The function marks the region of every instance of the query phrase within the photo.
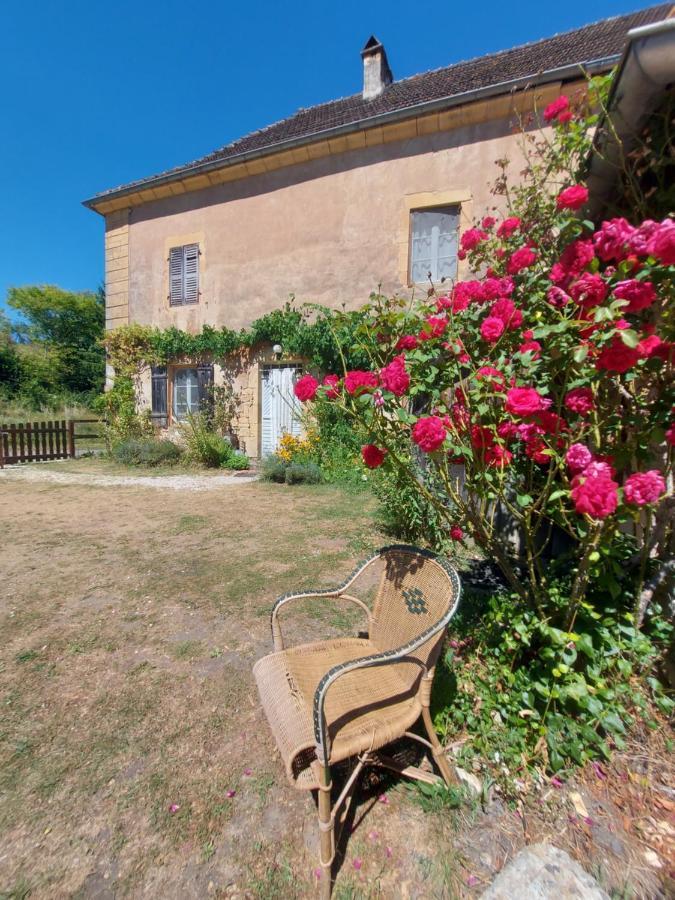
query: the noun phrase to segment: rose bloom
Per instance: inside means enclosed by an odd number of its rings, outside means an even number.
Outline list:
[[[482,293],[482,282],[475,280],[463,282],[457,282],[452,292],[453,300],[459,309],[464,309],[472,302],[480,302],[483,300]]]
[[[580,387],[571,390],[565,395],[564,402],[566,408],[584,417],[595,409],[592,391],[590,388]]]
[[[517,217],[509,217],[501,223],[497,231],[498,238],[509,238],[521,227],[521,220]]]
[[[512,452],[502,445],[495,443],[485,449],[484,458],[486,465],[493,467],[503,467],[511,463],[513,456]]]
[[[441,337],[449,324],[448,319],[443,316],[428,316],[425,321],[425,326],[419,334],[420,341],[427,341],[436,338]]]
[[[485,216],[482,221],[481,224],[484,229],[489,229],[493,227],[496,222],[496,218],[489,216]]]
[[[515,304],[510,298],[499,298],[492,306],[490,310],[490,315],[502,319],[504,323],[509,329],[514,330],[522,325],[523,317],[522,311],[516,308]]]
[[[319,383],[312,375],[308,374],[301,377],[294,386],[294,395],[302,402],[306,402],[315,399]]]
[[[364,392],[371,388],[378,387],[378,375],[372,372],[359,370],[355,370],[347,373],[344,380],[345,389],[351,395]]]
[[[653,356],[660,356],[662,349],[665,345],[661,338],[654,334],[652,334],[639,341],[637,348],[641,356],[645,358],[649,358]]]
[[[670,426],[665,435],[666,440],[671,446],[675,446],[675,421]]]
[[[412,439],[424,452],[431,453],[438,449],[444,442],[446,435],[446,430],[440,417],[434,415],[418,419],[412,430]]]
[[[517,428],[516,424],[510,421],[504,421],[498,425],[497,430],[499,437],[506,441],[511,440],[517,436]]]
[[[582,273],[596,255],[592,240],[576,240],[567,245],[560,258],[559,262],[553,266],[549,277],[554,284],[566,287],[571,281]]]
[[[483,339],[490,343],[495,343],[501,336],[505,329],[505,324],[502,319],[494,316],[489,316],[483,320],[480,328],[480,332]]]
[[[624,484],[624,496],[626,503],[639,506],[656,503],[665,492],[666,488],[664,478],[657,469],[641,473],[635,473],[627,478]]]
[[[535,340],[524,341],[518,348],[518,351],[523,354],[531,351],[533,359],[538,359],[541,355],[542,344]]]
[[[573,185],[563,190],[558,196],[556,200],[556,205],[558,210],[570,209],[571,210],[577,210],[584,206],[588,199],[589,193],[587,187],[580,185]]]
[[[607,295],[607,287],[601,276],[597,274],[585,273],[569,287],[569,292],[574,301],[583,307],[588,309],[598,305],[603,302]]]
[[[489,237],[486,231],[476,228],[471,228],[462,235],[460,242],[461,249],[466,252],[474,249],[483,241]]]
[[[628,244],[635,230],[624,218],[617,218],[603,222],[599,230],[595,232],[593,239],[597,256],[604,261],[622,261],[628,254]]]
[[[571,297],[563,290],[560,287],[554,286],[547,290],[547,299],[550,304],[556,307],[562,307],[571,301]]]
[[[613,293],[616,298],[628,301],[628,305],[624,307],[624,311],[630,313],[635,313],[648,307],[656,300],[656,293],[652,283],[648,281],[639,281],[635,279],[629,279],[619,282],[614,286]]]
[[[544,410],[536,414],[535,420],[542,428],[544,433],[556,435],[564,431],[568,431],[569,427],[564,419],[554,412],[549,410]]]
[[[482,366],[477,371],[475,376],[477,381],[484,381],[494,392],[503,392],[505,388],[505,376],[497,369],[491,366]]]
[[[507,264],[507,270],[508,274],[513,275],[517,274],[521,271],[533,265],[537,258],[537,252],[530,247],[524,246],[515,251],[511,256]]]
[[[525,449],[526,455],[536,463],[543,465],[551,462],[551,454],[545,442],[539,436],[531,440],[526,442]]]
[[[545,109],[543,115],[544,121],[548,123],[557,119],[560,121],[560,116],[569,110],[569,99],[566,95],[562,95],[550,103]]]
[[[565,460],[568,467],[573,474],[576,474],[583,471],[593,460],[593,454],[586,446],[580,443],[575,443],[570,446],[565,455]]]
[[[416,336],[410,335],[405,335],[398,340],[396,345],[396,349],[405,350],[414,350],[418,345],[418,340]]]
[[[490,276],[483,281],[481,287],[481,299],[485,301],[494,301],[501,297],[507,297],[513,292],[514,286],[513,280],[509,277],[498,278]]]
[[[584,514],[597,518],[604,518],[615,512],[618,504],[618,498],[617,494],[618,484],[606,475],[588,475],[586,473],[573,477],[571,495],[577,513]]]
[[[462,529],[459,525],[455,524],[450,529],[450,536],[453,540],[457,541],[461,541],[464,537],[464,533]]]
[[[633,367],[640,359],[641,355],[638,349],[629,347],[624,343],[618,335],[615,335],[611,343],[605,346],[600,353],[596,362],[596,369],[601,370],[618,373],[624,373]]]
[[[666,266],[675,265],[675,220],[666,218],[657,227],[648,244],[649,254],[657,259],[661,264]]]
[[[470,441],[473,449],[479,451],[483,451],[495,444],[495,438],[493,430],[487,426],[475,425],[471,427],[470,436]]]
[[[364,463],[368,468],[373,469],[377,468],[382,465],[387,451],[379,448],[372,444],[362,445],[361,452]]]
[[[521,387],[519,388],[512,388],[507,392],[506,403],[506,410],[514,416],[522,417],[526,417],[545,410],[551,405],[551,400],[541,396],[535,388]]]
[[[395,358],[391,363],[381,369],[380,373],[380,377],[383,387],[398,396],[402,396],[408,390],[410,383],[410,377],[405,368],[405,357],[401,355]]]
[[[339,376],[334,374],[330,374],[325,376],[322,382],[322,385],[327,388],[325,395],[327,399],[336,399],[339,394],[338,386],[339,384]]]

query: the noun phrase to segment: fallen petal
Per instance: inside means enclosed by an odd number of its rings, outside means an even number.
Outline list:
[[[477,876],[473,875],[469,875],[466,880],[467,885],[469,886],[473,886],[477,884],[479,880]]]
[[[360,870],[362,867],[362,860],[359,858],[355,858],[353,861],[353,866],[355,870]]]
[[[389,846],[387,846],[385,850],[385,854],[388,859],[392,858],[393,854],[393,849]]]
[[[243,775],[246,776],[251,776],[253,773],[251,768],[245,768],[243,771]]]
[[[236,795],[236,791],[234,790],[228,790],[225,795],[227,799],[231,799],[232,798]]]
[[[169,812],[172,814],[176,812],[180,809],[180,805],[175,803],[174,803],[169,806]]]
[[[386,805],[390,803],[389,799],[386,794],[379,795],[378,802],[382,803]]]

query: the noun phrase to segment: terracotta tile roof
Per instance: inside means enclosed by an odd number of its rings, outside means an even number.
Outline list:
[[[411,116],[415,108],[434,101],[451,100],[467,92],[488,88],[518,79],[535,78],[543,73],[568,66],[604,62],[608,69],[622,53],[628,30],[667,18],[674,5],[666,3],[629,14],[608,19],[544,39],[507,50],[461,62],[394,82],[378,97],[366,101],[359,94],[300,110],[291,116],[267,127],[249,134],[192,162],[96,195],[93,202],[113,194],[149,186],[157,179],[165,180],[184,174],[197,167],[276,147],[285,142],[317,139],[323,132],[340,127],[358,126],[370,119],[411,109]]]

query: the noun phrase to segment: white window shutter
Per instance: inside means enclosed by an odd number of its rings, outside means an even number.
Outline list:
[[[175,247],[170,249],[169,263],[170,299],[170,305],[179,305],[183,303],[184,257],[184,247]]]
[[[184,276],[183,303],[196,303],[199,299],[199,244],[191,244],[183,246],[183,268]]]

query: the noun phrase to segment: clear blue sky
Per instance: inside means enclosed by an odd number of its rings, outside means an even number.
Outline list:
[[[0,308],[10,285],[51,282],[72,290],[95,289],[103,277],[103,219],[80,205],[83,199],[105,189],[182,164],[304,107],[354,93],[361,87],[360,48],[372,32],[384,43],[396,79],[651,5],[637,0],[568,0],[563,5],[530,0],[513,3],[494,0],[461,3],[420,0],[343,0],[339,2],[283,3],[270,0],[203,0],[199,3],[171,0],[60,0],[25,0],[4,5],[0,41]],[[171,122],[178,110],[178,128]]]

